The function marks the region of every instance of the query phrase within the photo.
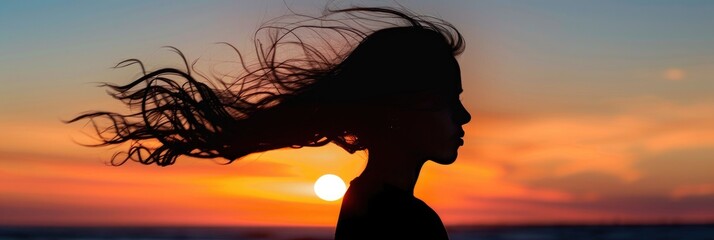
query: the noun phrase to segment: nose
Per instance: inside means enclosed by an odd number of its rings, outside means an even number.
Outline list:
[[[464,106],[463,104],[459,104],[460,107],[459,108],[457,114],[457,119],[461,125],[468,123],[471,119],[471,115],[468,111]]]

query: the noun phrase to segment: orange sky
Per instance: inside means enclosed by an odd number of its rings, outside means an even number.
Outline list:
[[[702,119],[698,116],[714,116],[711,108],[677,106],[651,102],[621,104],[629,114],[607,117],[568,117],[523,119],[519,117],[479,115],[466,127],[467,134],[457,162],[446,167],[428,162],[424,169],[415,193],[436,209],[447,224],[548,222],[677,221],[703,221],[712,219],[712,212],[702,211],[700,202],[714,193],[710,172],[711,162],[700,161],[709,155],[706,149],[714,144],[714,128],[705,126],[712,118]],[[3,146],[19,150],[2,150],[3,167],[0,171],[0,210],[5,213],[0,219],[0,224],[101,225],[157,224],[162,225],[334,225],[340,203],[320,200],[312,191],[312,184],[321,174],[332,173],[348,180],[359,174],[365,163],[366,153],[349,154],[335,146],[274,151],[250,156],[231,165],[222,165],[211,161],[184,158],[171,167],[143,166],[132,162],[116,168],[104,165],[112,149],[86,149],[73,145],[68,136],[82,137],[71,132],[81,126],[53,132],[49,129],[38,136],[23,134],[28,131],[17,124],[12,129],[4,125],[2,131],[10,136],[19,135],[14,143],[4,140]],[[66,151],[53,153],[23,150],[33,140],[37,142],[53,142]],[[677,152],[679,164],[672,166],[662,157],[650,157],[673,151]],[[654,118],[689,123],[680,127],[659,125],[648,120]],[[652,109],[667,109],[678,112],[677,116],[662,116]]]
[[[466,127],[465,145],[460,149],[458,162],[448,166],[429,163],[424,167],[415,193],[438,212],[446,224],[550,223],[677,222],[714,221],[714,103],[712,77],[714,73],[714,33],[710,32],[714,4],[687,2],[642,6],[643,2],[595,2],[578,4],[553,1],[543,3],[491,1],[434,3],[416,0],[407,7],[441,16],[460,27],[467,41],[466,53],[459,57],[464,85],[463,102],[474,118]],[[132,2],[118,6],[108,3],[59,4],[39,1],[32,3],[13,3],[0,7],[0,22],[12,22],[16,25],[0,25],[0,32],[9,33],[0,43],[0,205],[0,225],[308,225],[335,226],[340,203],[320,200],[312,191],[312,184],[322,174],[333,173],[348,181],[357,176],[365,165],[366,153],[349,154],[335,146],[276,151],[251,155],[228,166],[205,160],[182,158],[172,167],[143,166],[132,162],[116,168],[104,165],[115,149],[81,147],[73,141],[87,141],[82,123],[67,125],[60,122],[89,109],[122,109],[93,83],[100,81],[126,81],[137,75],[136,69],[109,69],[125,58],[143,58],[153,67],[176,63],[176,57],[159,47],[171,44],[185,51],[191,59],[202,55],[217,41],[235,41],[239,47],[250,47],[248,37],[261,21],[281,13],[283,1],[201,4],[188,2],[156,8],[161,2]],[[287,1],[298,9],[321,5],[316,0]]]

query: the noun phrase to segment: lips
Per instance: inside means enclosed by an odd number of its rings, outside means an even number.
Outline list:
[[[458,141],[460,146],[463,146],[464,142],[463,138],[465,134],[466,133],[462,130],[463,131],[460,131],[458,135],[458,140],[456,141]]]

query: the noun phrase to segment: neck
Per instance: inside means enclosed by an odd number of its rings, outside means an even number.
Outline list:
[[[393,149],[370,148],[368,151],[369,156],[367,165],[360,176],[360,181],[375,185],[389,184],[411,194],[413,194],[416,183],[421,169],[426,160],[422,160],[414,156],[410,156],[408,151],[396,151]]]

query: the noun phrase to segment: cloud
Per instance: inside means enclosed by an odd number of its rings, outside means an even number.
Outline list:
[[[680,186],[671,191],[671,197],[674,199],[681,199],[691,197],[707,196],[714,195],[714,183],[710,184],[704,184],[686,185]]]
[[[679,149],[714,147],[714,102],[708,102],[685,105],[647,98],[638,98],[627,101],[612,101],[611,112],[581,114],[577,115],[544,116],[537,118],[515,119],[480,119],[477,115],[472,124],[467,127],[465,157],[502,164],[509,170],[510,177],[526,180],[557,176],[565,176],[585,172],[600,172],[616,176],[624,181],[633,181],[641,177],[639,171],[633,167],[633,163],[648,154],[664,152]]]
[[[462,209],[460,213],[466,216],[470,215],[477,219],[481,213],[511,221],[517,221],[534,223],[543,222],[565,222],[569,221],[580,222],[609,222],[613,221],[636,222],[655,222],[690,221],[694,222],[701,221],[709,221],[714,218],[714,206],[710,203],[714,200],[711,196],[690,198],[677,201],[659,196],[622,196],[605,198],[594,201],[582,201],[556,202],[525,198],[505,198],[473,197],[474,206],[489,206],[485,208]],[[518,213],[518,217],[512,217],[514,213]]]
[[[663,74],[664,79],[672,81],[678,81],[683,80],[686,76],[686,75],[685,71],[679,68],[669,68],[664,71]]]

